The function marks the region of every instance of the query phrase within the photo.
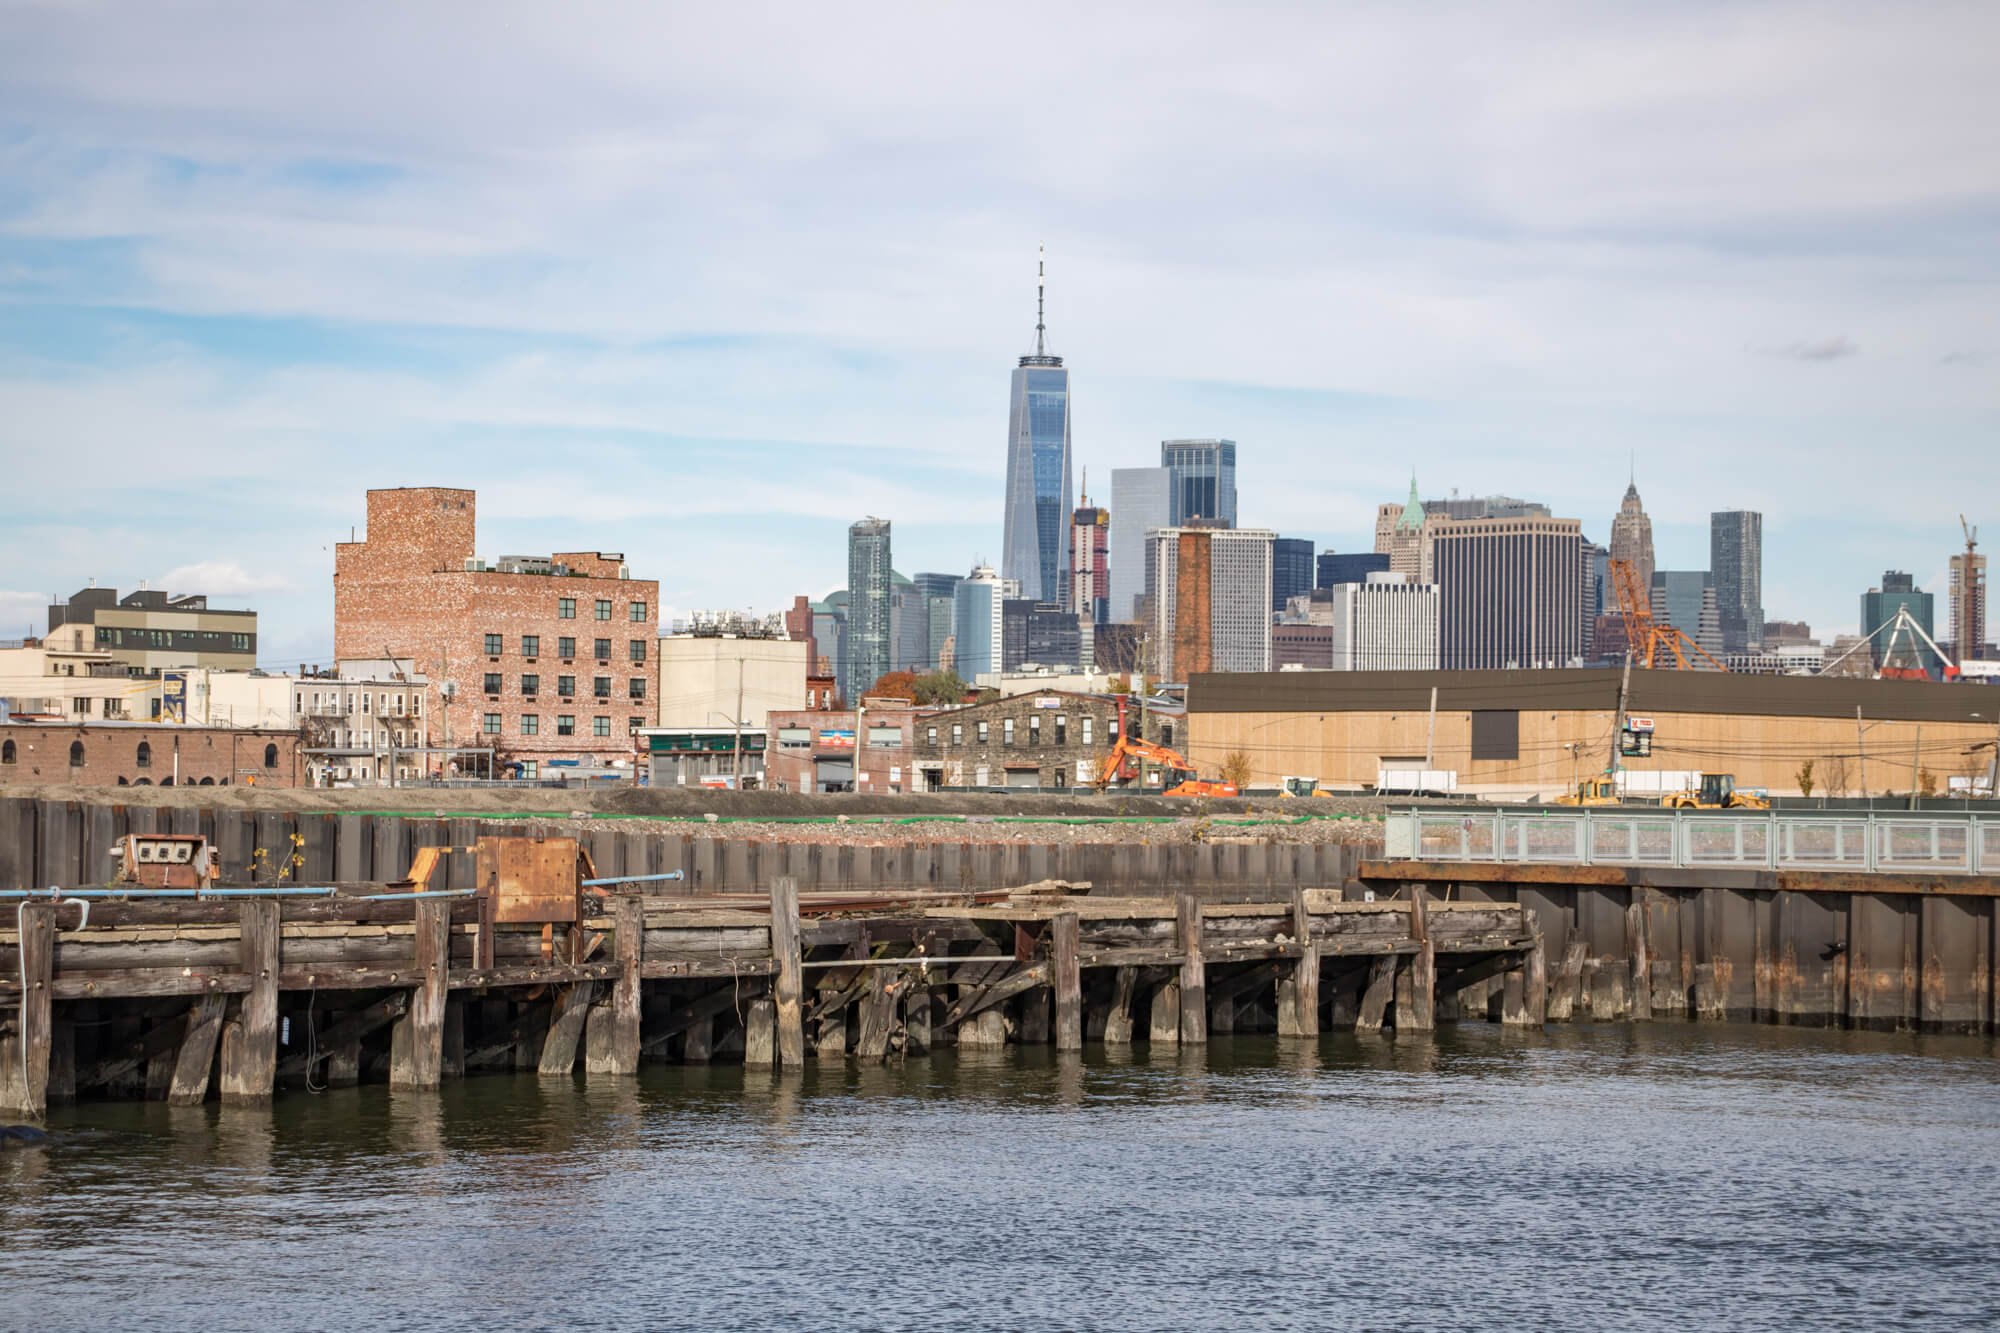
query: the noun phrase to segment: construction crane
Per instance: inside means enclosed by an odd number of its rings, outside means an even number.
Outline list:
[[[1629,655],[1634,664],[1650,670],[1662,664],[1662,648],[1671,654],[1676,670],[1699,669],[1697,659],[1717,671],[1726,672],[1727,668],[1675,626],[1655,620],[1651,613],[1650,605],[1639,588],[1635,570],[1630,560],[1612,559],[1610,566],[1614,591],[1625,627]]]
[[[1953,681],[1960,677],[1959,668],[1912,615],[1906,605],[1899,604],[1895,616],[1852,645],[1844,652],[1821,667],[1818,674],[1830,674],[1833,668],[1877,637],[1887,632],[1888,638],[1884,641],[1881,667],[1876,679],[1928,680],[1929,676],[1915,645],[1918,640],[1928,647],[1942,665],[1944,680]],[[1907,654],[1905,661],[1914,660],[1914,665],[1898,664],[1898,652]]]

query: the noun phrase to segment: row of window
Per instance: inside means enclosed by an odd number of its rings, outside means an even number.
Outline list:
[[[151,768],[153,760],[152,748],[149,742],[141,740],[137,745],[134,756],[134,766],[138,768]],[[0,765],[12,765],[18,762],[16,742],[11,738],[0,742]],[[82,741],[73,741],[69,749],[69,766],[82,767],[86,765],[86,747]],[[266,769],[277,769],[279,753],[277,744],[267,743],[264,749],[263,764]]]
[[[558,619],[577,619],[577,598],[561,597],[558,601]],[[609,599],[596,599],[594,603],[594,618],[600,621],[610,621],[613,617],[613,602]],[[644,623],[647,618],[647,603],[640,601],[628,602],[628,619],[635,623]]]
[[[1031,747],[1045,744],[1044,717],[1038,713],[1027,717],[1026,744]],[[1068,744],[1068,716],[1057,712],[1052,718],[1052,724],[1045,732],[1052,734],[1053,744],[1060,746]],[[1095,718],[1083,715],[1079,720],[1079,742],[1084,745],[1094,745]],[[1016,719],[1008,718],[1001,721],[1001,745],[1014,746],[1017,742]],[[974,725],[975,744],[986,745],[991,741],[990,722],[980,721]],[[965,744],[965,724],[954,723],[949,726],[949,745],[958,746]],[[926,731],[926,743],[933,748],[940,744],[940,727],[930,725]],[[1118,721],[1114,718],[1109,721],[1107,742],[1115,744],[1118,734]]]
[[[196,641],[216,644],[219,651],[224,632],[112,627],[97,627],[96,642],[101,647],[131,647],[166,649],[191,646]],[[230,651],[252,652],[252,636],[247,633],[228,633]]]
[[[370,716],[374,714],[375,696],[373,692],[364,691],[359,694],[314,690],[311,697],[311,707],[316,715],[340,714],[355,715],[358,709],[361,715]],[[382,692],[381,701],[384,712],[391,716],[422,716],[422,694],[413,692],[409,694]],[[307,715],[306,693],[302,690],[295,695],[298,714]],[[406,697],[409,710],[405,714]]]
[[[483,673],[483,693],[489,696],[497,696],[505,691],[505,678],[502,673]],[[521,694],[531,698],[540,694],[540,675],[533,672],[519,676]],[[592,697],[605,699],[613,697],[613,681],[611,677],[599,676],[592,679]],[[570,675],[558,675],[556,679],[556,694],[561,697],[574,697],[577,692],[577,677]],[[628,699],[643,700],[647,694],[647,682],[645,677],[628,678]]]
[[[540,655],[540,635],[521,635],[520,640],[520,653],[524,658],[537,659]],[[485,654],[490,657],[498,657],[504,653],[504,636],[496,633],[484,634]],[[647,659],[647,641],[643,640],[628,640],[628,660],[634,663],[644,663]],[[561,635],[557,641],[557,656],[564,659],[576,658],[576,638]],[[593,641],[594,655],[599,661],[610,661],[612,654],[612,639],[600,638]]]
[[[577,734],[576,717],[572,715],[555,715],[555,735],[562,736],[573,736]],[[540,714],[524,714],[519,718],[521,736],[536,736],[540,734]],[[498,713],[485,713],[483,717],[483,733],[492,737],[503,733],[503,716]],[[610,737],[612,733],[610,716],[593,716],[591,734],[595,737]],[[628,727],[635,729],[646,724],[641,717],[628,717]]]

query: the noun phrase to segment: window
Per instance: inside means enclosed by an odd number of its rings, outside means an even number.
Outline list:
[[[1519,714],[1517,710],[1473,710],[1471,714],[1471,759],[1476,760],[1517,760],[1519,756],[1518,734]]]
[[[639,717],[628,717],[628,731],[635,732],[645,725],[644,720]]]
[[[11,738],[0,743],[0,764],[6,764],[11,765],[17,763],[17,752],[15,743]]]
[[[521,681],[521,689],[523,694],[532,697],[539,693],[539,674],[522,674]]]
[[[1063,714],[1056,714],[1054,721],[1054,738],[1057,745],[1065,745],[1067,741],[1067,717]]]
[[[521,640],[521,652],[524,657],[533,658],[539,656],[539,635],[522,635]]]
[[[231,633],[231,640],[232,651],[247,652],[251,651],[251,636],[246,633]]]
[[[362,712],[366,715],[372,715],[373,711],[373,699],[372,692],[364,692],[362,696]]]
[[[278,765],[278,746],[274,743],[265,745],[263,765],[266,769],[276,769]]]
[[[1013,746],[1015,737],[1015,722],[1013,718],[1003,719],[1002,726],[1002,746]]]
[[[640,601],[629,602],[628,610],[629,620],[635,623],[643,623],[647,618],[647,603]]]
[[[557,735],[562,736],[573,736],[575,732],[575,719],[573,715],[557,715]]]
[[[135,757],[135,766],[141,768],[150,768],[152,760],[150,743],[141,740],[137,746]]]
[[[74,767],[82,767],[85,763],[85,747],[81,741],[76,741],[71,744],[69,751],[69,766]]]
[[[558,656],[565,659],[573,659],[575,655],[575,646],[576,642],[573,637],[563,636],[559,638]]]
[[[1042,737],[1041,718],[1039,714],[1034,714],[1029,717],[1029,742],[1031,746],[1040,746]]]
[[[498,656],[504,651],[503,642],[503,636],[499,634],[489,633],[484,636],[485,651],[488,656]]]
[[[521,778],[528,780],[536,780],[538,776],[538,761],[526,760],[521,762]]]
[[[1093,741],[1094,718],[1085,716],[1080,719],[1081,725],[1081,742],[1085,745],[1091,745]]]
[[[645,640],[631,640],[629,644],[629,661],[642,664],[647,660]]]
[[[611,678],[606,676],[593,677],[593,696],[599,698],[611,698]]]
[[[609,662],[611,658],[611,639],[600,638],[594,641],[594,655],[599,662]]]
[[[539,715],[533,714],[523,714],[520,721],[520,733],[524,736],[539,735]]]
[[[642,678],[631,678],[628,682],[628,698],[636,700],[643,700],[646,696],[646,680]]]
[[[609,737],[611,733],[611,725],[609,716],[595,716],[593,720],[593,737]]]
[[[564,697],[574,697],[576,690],[576,677],[569,675],[560,675],[558,679],[558,695]]]
[[[931,726],[926,728],[926,742],[927,746],[934,748],[938,746],[939,740],[939,730],[936,726]]]
[[[962,745],[963,741],[963,728],[962,724],[953,724],[951,728],[951,743],[954,747]]]
[[[1107,738],[1108,742],[1115,745],[1119,738],[1120,732],[1120,723],[1118,717],[1114,716],[1107,720]]]
[[[779,727],[777,737],[780,747],[793,749],[808,748],[811,744],[812,738],[811,729],[807,727]]]
[[[80,696],[73,699],[73,713],[80,715],[87,715],[89,711],[90,699]]]
[[[485,673],[483,678],[484,684],[484,694],[495,695],[501,693],[503,686],[503,676],[498,673]]]
[[[558,609],[558,619],[576,619],[576,604],[574,598],[559,598]]]
[[[989,723],[985,721],[976,723],[976,737],[977,743],[984,745],[989,743]]]
[[[600,621],[607,621],[611,620],[612,604],[609,599],[596,599],[594,607],[595,618]]]
[[[484,713],[483,718],[483,733],[489,735],[501,735],[502,715],[498,713]]]

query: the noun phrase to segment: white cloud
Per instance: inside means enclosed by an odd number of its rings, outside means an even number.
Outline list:
[[[285,590],[290,586],[289,580],[275,572],[253,573],[234,559],[213,559],[179,566],[170,570],[158,581],[160,586],[174,594],[207,594],[211,596],[232,597]]]

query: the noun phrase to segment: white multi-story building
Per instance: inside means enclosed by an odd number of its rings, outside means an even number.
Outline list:
[[[337,784],[384,785],[423,778],[436,765],[425,706],[426,678],[385,659],[342,661],[334,675],[303,675],[290,681],[295,716],[305,736],[309,778],[313,787]],[[463,746],[480,746],[483,736],[453,738]]]
[[[1332,668],[1336,670],[1433,670],[1439,666],[1440,591],[1436,584],[1418,583],[1398,573],[1371,573],[1365,583],[1339,585],[1332,589]]]
[[[1150,657],[1156,677],[1177,678],[1199,671],[1258,672],[1271,670],[1270,612],[1274,531],[1269,529],[1231,529],[1196,527],[1166,527],[1147,532],[1146,594],[1150,599]],[[1179,576],[1183,542],[1206,543],[1208,550],[1207,587],[1181,588]],[[1184,613],[1202,618],[1185,641],[1177,640],[1176,630]]]

